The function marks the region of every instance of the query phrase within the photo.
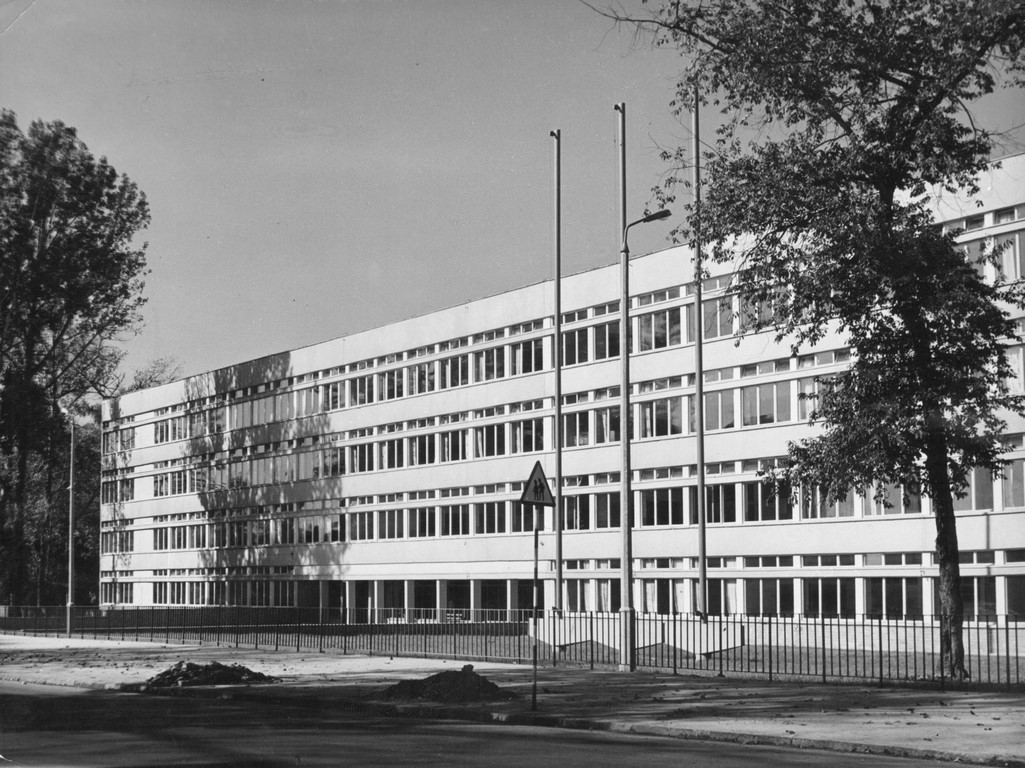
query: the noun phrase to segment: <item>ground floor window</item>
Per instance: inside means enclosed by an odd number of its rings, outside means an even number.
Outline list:
[[[803,614],[807,617],[839,617],[850,618],[855,616],[856,579],[852,578],[803,578]]]
[[[866,579],[866,613],[871,618],[888,618],[921,619],[923,614],[922,605],[922,578],[877,577]]]
[[[794,616],[794,579],[785,579],[766,578],[762,579],[745,579],[745,590],[746,614],[756,616]]]

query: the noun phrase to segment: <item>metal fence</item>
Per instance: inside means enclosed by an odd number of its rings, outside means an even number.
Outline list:
[[[415,610],[345,611],[315,608],[161,606],[157,607],[73,608],[71,634],[76,637],[254,648],[331,651],[530,663],[536,646],[540,663],[614,668],[631,661],[619,658],[623,627],[618,613],[540,611],[535,625],[531,610]],[[637,613],[631,628],[634,662],[640,668],[788,679],[818,679],[824,682],[860,681],[884,684],[916,681],[949,686],[941,659],[941,618],[813,617],[660,615]],[[964,624],[965,664],[971,678],[967,684],[1025,688],[1025,623],[1001,615]],[[54,607],[0,607],[0,632],[42,635],[66,634],[66,607]]]

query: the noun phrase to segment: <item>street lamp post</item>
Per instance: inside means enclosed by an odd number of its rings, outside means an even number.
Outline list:
[[[74,600],[74,479],[75,457],[75,428],[74,419],[68,411],[62,408],[62,412],[67,415],[70,429],[69,494],[68,527],[68,566],[67,589],[66,624],[66,635],[71,638],[72,632],[72,615]]]
[[[622,455],[620,508],[622,537],[621,576],[621,647],[620,668],[624,671],[634,671],[636,667],[636,649],[634,634],[634,611],[632,581],[632,525],[633,521],[631,447],[632,431],[629,360],[631,329],[629,318],[629,260],[628,231],[633,226],[667,218],[672,214],[669,209],[663,209],[627,224],[623,229],[620,256],[621,279],[620,316],[620,350],[621,372],[620,411],[620,434]]]

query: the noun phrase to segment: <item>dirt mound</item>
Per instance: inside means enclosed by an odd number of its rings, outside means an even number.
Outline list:
[[[516,698],[514,693],[502,690],[496,685],[473,671],[472,665],[465,665],[460,671],[452,670],[438,673],[421,680],[404,680],[386,689],[383,697],[388,700],[414,700],[450,703],[463,702],[476,702],[506,700]]]
[[[230,685],[277,682],[276,678],[256,672],[238,664],[226,665],[216,662],[203,665],[185,661],[180,661],[172,667],[148,680],[145,686],[155,688],[207,685]]]

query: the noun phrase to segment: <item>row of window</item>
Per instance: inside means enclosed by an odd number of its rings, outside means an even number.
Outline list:
[[[529,532],[536,523],[540,530],[545,530],[545,515],[534,516],[532,509],[506,499],[477,502],[375,510],[354,510],[336,515],[273,519],[240,519],[154,528],[153,549],[164,550],[269,546],[434,537],[465,536]],[[804,519],[822,515],[821,511],[757,481],[738,484],[715,484],[706,486],[706,522],[725,523],[792,520],[799,505]],[[697,525],[697,490],[694,486],[638,490],[633,524],[638,528]],[[621,527],[620,494],[614,491],[565,496],[562,500],[562,528],[567,531],[605,530]],[[922,565],[921,553],[890,553],[865,556],[864,565]],[[111,532],[107,552],[133,551],[135,539],[132,531]],[[920,512],[920,505],[888,507],[880,500],[865,505],[865,515]],[[792,567],[794,558],[774,557],[773,567]],[[745,558],[745,567],[770,567],[764,559]],[[840,561],[838,565],[853,565],[853,556],[842,555],[850,561]],[[722,558],[714,558],[710,566],[723,567]],[[893,490],[890,498],[899,502],[900,494]],[[835,558],[822,564],[837,565]],[[796,495],[813,497],[809,491]],[[967,565],[976,561],[962,559]]]
[[[805,577],[787,578],[708,579],[708,611],[714,615],[730,615],[826,618],[855,618],[858,580],[853,577]],[[295,606],[297,582],[289,580],[242,579],[221,581],[159,581],[152,584],[154,604],[198,605]],[[889,576],[863,578],[864,612],[868,617],[915,621],[924,619],[923,596],[925,589],[938,589],[937,579]],[[966,619],[986,621],[1003,612],[1013,621],[1025,621],[1025,576],[1005,576],[1006,606],[997,605],[997,576],[962,577],[962,595]],[[682,612],[685,605],[695,605],[696,579],[639,579],[637,608],[643,612],[667,614]],[[564,582],[566,609],[572,611],[619,611],[620,583],[616,578],[569,579]],[[114,581],[101,583],[101,601],[108,603],[132,603],[134,596],[133,582]],[[507,603],[505,590],[489,591],[492,607],[504,608]],[[934,592],[933,606],[939,606],[939,596]]]
[[[380,372],[367,374],[318,386],[255,398],[169,418],[153,423],[154,443],[158,444],[212,435],[227,428],[236,429],[312,416],[322,412],[386,401],[544,370],[544,338],[537,338]],[[694,305],[671,307],[633,317],[637,351],[641,352],[662,349],[694,341]],[[561,346],[563,365],[569,366],[615,358],[620,354],[620,324],[618,320],[563,332]],[[703,303],[702,316],[705,339],[733,335],[736,331],[735,297],[725,296]],[[129,450],[135,446],[134,429],[129,428],[107,433],[104,438],[104,451]]]

